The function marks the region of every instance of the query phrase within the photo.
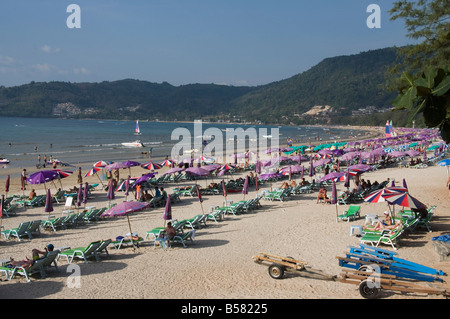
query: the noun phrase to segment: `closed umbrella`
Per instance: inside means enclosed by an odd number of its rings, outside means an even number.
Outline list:
[[[113,180],[111,179],[109,183],[108,188],[107,197],[109,201],[109,205],[107,206],[110,206],[111,199],[112,201],[115,197],[113,184]]]
[[[332,182],[332,191],[331,200],[331,204],[334,204],[336,208],[336,219],[338,222],[338,199],[337,194],[336,183],[334,179]]]
[[[249,180],[248,175],[247,175],[244,182],[243,191],[242,189],[242,194],[244,194],[244,201],[245,199],[245,195],[248,194],[248,186]]]
[[[312,157],[310,157],[310,163],[309,176],[312,177],[315,175],[315,170],[314,170]]]
[[[227,207],[227,193],[226,186],[224,181],[223,179],[221,183],[223,191],[223,195],[225,199],[225,201],[226,213],[224,214],[228,214]]]
[[[87,202],[88,196],[88,182],[85,182],[85,184],[83,192],[83,198],[82,202],[84,205],[85,207]]]
[[[77,204],[78,210],[81,205],[83,197],[82,188],[82,184],[80,184],[79,187],[77,197]]]
[[[8,175],[6,181],[5,185],[5,189],[6,197],[7,197],[9,191],[10,183],[10,175]]]
[[[349,171],[347,170],[345,173],[345,178],[344,187],[349,188],[350,186],[350,176],[351,176]]]
[[[168,195],[167,198],[166,202],[165,209],[163,217],[164,221],[173,219],[172,218],[172,213],[171,204],[170,195]],[[164,228],[165,226],[165,221],[164,223]]]
[[[49,219],[50,217],[50,213],[53,211],[52,198],[50,191],[50,189],[48,189],[46,194],[46,198],[44,211],[48,213],[49,213]]]
[[[4,203],[5,199],[5,195],[2,195],[2,197],[0,203],[0,227],[2,224],[3,217]]]
[[[200,192],[199,186],[197,185],[196,184],[196,189],[198,198],[201,206],[202,212],[204,214],[202,202],[203,202],[202,196]]]

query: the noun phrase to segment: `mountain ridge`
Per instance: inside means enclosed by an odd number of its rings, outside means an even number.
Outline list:
[[[389,108],[394,95],[382,89],[386,79],[387,68],[395,62],[397,49],[392,47],[362,52],[355,54],[327,58],[309,69],[286,79],[258,86],[236,86],[198,83],[175,86],[166,82],[158,83],[134,79],[125,79],[114,81],[72,83],[59,81],[43,82],[32,82],[23,85],[11,87],[0,86],[0,113],[4,116],[89,118],[189,121],[199,118],[212,121],[243,121],[252,122],[304,124],[325,123],[333,124],[333,120],[351,122],[352,111],[371,106],[377,110]],[[332,109],[323,117],[304,115],[316,105],[329,105]]]

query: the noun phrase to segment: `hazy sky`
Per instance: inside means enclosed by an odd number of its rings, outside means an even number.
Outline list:
[[[11,86],[40,81],[100,82],[131,78],[160,83],[166,81],[176,86],[191,83],[208,83],[255,86],[284,79],[307,70],[325,58],[393,46],[401,46],[412,42],[406,36],[403,21],[389,21],[389,12],[394,1],[336,0],[134,0],[1,0],[0,8],[0,85]],[[368,28],[366,20],[374,12],[366,12],[369,4],[377,4],[381,9],[381,28]],[[71,3],[80,7],[80,19],[72,19],[75,12],[66,10]],[[80,22],[80,28],[68,28],[67,18],[72,22]]]

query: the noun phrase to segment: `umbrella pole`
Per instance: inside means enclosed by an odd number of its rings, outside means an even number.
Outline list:
[[[104,185],[105,184],[103,184],[101,179],[100,178],[96,172],[95,174],[98,178],[102,186],[103,189]]]
[[[132,233],[130,219],[129,220],[129,215],[127,212],[126,216],[127,214],[127,219],[129,228],[131,241],[133,246],[133,250],[136,251],[136,250],[133,239]]]

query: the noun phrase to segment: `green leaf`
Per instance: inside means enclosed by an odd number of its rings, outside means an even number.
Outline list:
[[[438,73],[436,69],[433,67],[428,67],[425,71],[424,73],[426,81],[428,85],[427,86],[428,88],[432,88],[434,85],[435,77],[436,77]]]
[[[421,111],[425,105],[426,99],[423,99],[422,101],[411,114],[409,117],[408,122],[411,122],[413,120],[417,113]]]
[[[446,75],[443,79],[436,87],[431,93],[437,96],[441,96],[445,94],[450,88],[450,76]]]
[[[414,86],[414,80],[413,76],[410,72],[406,71],[402,73],[401,78],[401,79],[407,83],[411,86]]]

